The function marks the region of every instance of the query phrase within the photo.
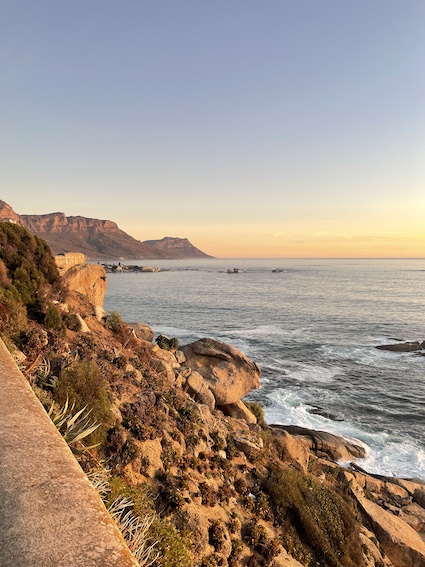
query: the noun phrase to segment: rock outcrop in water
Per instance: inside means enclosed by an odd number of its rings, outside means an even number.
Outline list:
[[[425,341],[410,341],[406,342],[402,342],[390,344],[376,346],[376,348],[380,350],[384,350],[396,352],[413,352],[423,350],[425,349]]]

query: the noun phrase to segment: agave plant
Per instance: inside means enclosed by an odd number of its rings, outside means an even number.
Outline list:
[[[86,411],[87,405],[73,415],[74,405],[69,406],[68,398],[63,407],[57,410],[55,404],[52,404],[48,413],[52,421],[63,437],[74,454],[80,455],[84,452],[99,445],[85,446],[82,442],[83,439],[95,431],[101,424],[89,421],[89,415],[92,410]]]

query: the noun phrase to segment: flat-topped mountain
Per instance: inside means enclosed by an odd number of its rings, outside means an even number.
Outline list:
[[[187,238],[169,237],[165,237],[160,240],[149,240],[142,242],[145,244],[167,253],[174,254],[180,258],[211,258],[212,256],[208,255],[190,243],[190,242]]]
[[[184,246],[176,246],[175,252],[172,246],[166,247],[156,246],[137,240],[120,229],[115,222],[79,216],[67,216],[61,212],[57,212],[40,215],[19,215],[5,202],[0,200],[0,221],[8,221],[22,225],[34,234],[42,238],[48,243],[54,254],[70,252],[80,252],[93,259],[168,259],[202,257],[209,257],[196,248],[186,239],[171,239],[184,242]]]

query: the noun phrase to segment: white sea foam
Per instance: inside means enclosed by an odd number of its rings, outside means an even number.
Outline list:
[[[315,333],[314,329],[310,327],[288,328],[283,325],[259,325],[259,326],[238,331],[238,335],[248,338],[256,339],[257,338],[266,338],[271,340],[282,339],[291,340],[302,339],[304,340]]]
[[[303,402],[301,396],[295,392],[273,392],[273,404],[265,409],[265,418],[268,423],[299,425],[306,428],[326,431],[341,436],[364,447],[367,454],[366,458],[357,460],[358,464],[370,473],[403,478],[414,477],[425,479],[425,452],[420,448],[415,440],[410,438],[403,438],[381,432],[375,432],[366,429],[357,424],[330,420],[324,416],[309,413],[311,407]]]
[[[343,374],[343,370],[338,366],[334,366],[328,367],[315,365],[292,361],[290,364],[286,363],[285,368],[287,378],[302,382],[307,381],[312,382],[331,383],[336,376]]]

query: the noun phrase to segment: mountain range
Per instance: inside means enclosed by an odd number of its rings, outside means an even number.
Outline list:
[[[158,240],[150,240],[142,242],[134,238],[120,229],[115,222],[108,220],[102,220],[80,216],[67,216],[61,212],[57,212],[40,215],[18,215],[9,204],[0,199],[0,221],[14,222],[23,226],[32,233],[42,238],[48,243],[54,254],[70,252],[77,252],[84,253],[89,259],[168,259],[191,258],[207,258],[211,257],[191,244],[187,238],[168,237]]]

